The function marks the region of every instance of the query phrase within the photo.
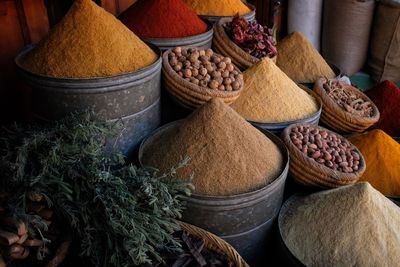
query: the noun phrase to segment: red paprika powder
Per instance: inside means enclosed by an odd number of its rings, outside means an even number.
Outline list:
[[[375,103],[378,108],[380,112],[380,119],[374,128],[380,129],[392,136],[400,136],[400,89],[391,81],[387,80],[382,82],[370,90],[366,93],[371,100]]]
[[[130,7],[127,10],[120,14],[119,19],[131,30],[140,37],[149,38],[173,38],[186,37],[200,34],[206,32],[208,27],[206,23],[201,20],[182,0],[139,0]]]

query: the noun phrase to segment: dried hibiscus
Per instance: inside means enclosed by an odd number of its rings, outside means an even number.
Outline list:
[[[255,21],[249,22],[245,19],[236,14],[232,20],[224,25],[225,30],[232,41],[245,51],[251,55],[258,58],[267,57],[271,58],[277,55],[276,42],[272,34],[272,30],[265,26],[260,25]]]

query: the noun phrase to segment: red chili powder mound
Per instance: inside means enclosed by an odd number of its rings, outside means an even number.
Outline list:
[[[201,20],[182,0],[140,0],[136,2],[119,16],[119,18],[128,28],[141,37],[148,38],[173,38],[186,37],[200,34],[206,32],[208,27],[206,23]]]
[[[400,136],[400,90],[391,80],[387,80],[382,82],[370,90],[366,93],[369,98],[375,103],[378,108],[380,112],[380,119],[374,128],[380,129],[384,131],[388,134],[392,136]]]

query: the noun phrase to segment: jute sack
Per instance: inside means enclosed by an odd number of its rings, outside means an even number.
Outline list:
[[[289,0],[288,5],[288,34],[297,31],[302,32],[318,51],[320,50],[321,29],[322,13],[323,0]]]
[[[322,53],[325,59],[337,66],[343,71],[343,73],[349,76],[360,70],[366,62],[368,50],[369,38],[373,17],[375,4],[375,0],[324,0],[322,44]]]
[[[379,2],[373,24],[371,36],[370,49],[368,61],[368,65],[372,79],[377,82],[387,80],[400,81],[400,1],[391,1],[388,0]]]

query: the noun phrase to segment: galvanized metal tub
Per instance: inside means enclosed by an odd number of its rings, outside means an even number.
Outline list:
[[[288,173],[289,159],[289,154],[284,144],[279,138],[265,130],[258,129],[263,133],[277,145],[283,156],[284,165],[281,174],[270,184],[260,189],[247,193],[230,196],[211,196],[195,194],[185,198],[187,208],[183,213],[183,220],[191,224],[198,226],[211,232],[221,237],[232,245],[243,257],[251,266],[255,266],[259,260],[263,258],[268,241],[272,235],[272,225],[276,218],[282,204],[285,182]],[[182,121],[176,121],[163,126],[158,129],[148,138],[142,142],[139,151],[139,161],[142,165],[142,157],[147,145],[157,138],[165,132],[179,125]]]
[[[317,103],[318,107],[318,111],[311,115],[302,119],[277,123],[262,123],[250,121],[249,122],[253,125],[257,127],[271,132],[277,135],[280,135],[283,130],[289,126],[293,124],[300,123],[306,123],[316,125],[318,125],[322,110],[322,103],[319,97],[316,93],[302,85],[298,85],[305,91],[312,96],[313,96]]]
[[[188,37],[176,38],[144,38],[145,41],[154,45],[158,47],[163,52],[169,49],[174,48],[180,46],[184,46],[197,47],[206,49],[211,48],[212,44],[213,34],[213,27],[207,20],[208,28],[207,32],[197,35]]]
[[[254,21],[255,19],[256,13],[256,9],[254,5],[247,3],[243,3],[246,5],[250,8],[251,12],[242,15],[240,16],[244,18],[248,21]],[[214,24],[215,23],[219,21],[220,19],[225,18],[233,18],[233,16],[210,16],[200,15],[200,17]]]
[[[58,78],[35,74],[23,68],[20,63],[23,56],[31,50],[34,46],[29,46],[22,50],[15,59],[18,69],[19,77],[33,88],[32,99],[32,113],[41,118],[52,120],[61,118],[72,112],[79,112],[87,110],[92,110],[102,119],[109,121],[120,119],[127,125],[121,135],[117,146],[123,151],[128,151],[139,144],[143,137],[158,127],[161,120],[161,114],[159,106],[161,90],[161,53],[159,49],[150,45],[159,56],[158,60],[149,66],[138,71],[109,77],[87,78]]]

